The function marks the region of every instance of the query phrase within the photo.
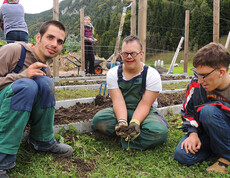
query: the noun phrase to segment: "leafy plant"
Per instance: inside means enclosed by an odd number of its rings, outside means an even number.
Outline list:
[[[64,54],[68,54],[70,52],[76,52],[80,51],[80,43],[77,41],[80,41],[77,36],[73,35],[75,34],[70,34],[67,38],[64,44],[64,46],[62,50],[63,55]]]

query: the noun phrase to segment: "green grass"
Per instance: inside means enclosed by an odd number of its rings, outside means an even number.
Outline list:
[[[71,158],[57,159],[51,155],[44,153],[38,153],[31,150],[24,144],[20,147],[17,157],[17,165],[9,173],[10,177],[20,178],[23,177],[81,177],[90,177],[94,178],[101,177],[143,177],[147,178],[158,177],[178,177],[182,178],[207,177],[220,177],[218,178],[230,177],[230,175],[225,175],[208,173],[204,172],[207,167],[215,162],[215,160],[198,164],[188,167],[180,164],[172,158],[178,142],[184,135],[180,128],[181,126],[181,120],[179,115],[170,115],[166,117],[170,123],[168,139],[166,143],[155,148],[144,151],[131,150],[127,151],[122,149],[119,143],[116,143],[110,140],[96,139],[89,135],[78,135],[74,128],[67,132],[63,132],[58,136],[63,138],[64,142],[73,146],[74,150],[73,156]],[[175,118],[179,119],[175,122],[173,122]],[[86,171],[82,171],[84,167]]]
[[[56,90],[55,93],[55,97],[57,101],[60,100],[65,100],[72,99],[81,98],[94,97],[98,95],[99,93],[99,89],[95,90],[80,89],[78,90]]]
[[[178,83],[174,84],[176,83],[164,84],[162,86],[163,90],[169,90],[180,89],[187,88],[187,85],[190,83],[188,82],[180,82]]]

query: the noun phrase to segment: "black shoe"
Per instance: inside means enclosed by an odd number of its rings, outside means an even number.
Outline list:
[[[61,143],[57,143],[55,147],[50,150],[49,151],[53,154],[57,156],[64,157],[68,157],[72,155],[73,151],[73,149],[70,145]]]
[[[0,170],[0,178],[9,178],[8,173],[7,175],[7,171],[3,170]]]
[[[49,149],[45,150],[43,150],[37,146],[35,142],[29,139],[28,140],[28,144],[34,149],[38,151],[49,152],[55,155],[56,156],[63,157],[67,157],[71,156],[73,152],[73,148],[70,145],[61,143],[57,143],[56,145]]]

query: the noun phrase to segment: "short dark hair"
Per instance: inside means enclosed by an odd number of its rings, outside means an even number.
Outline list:
[[[42,24],[40,28],[39,33],[41,34],[41,38],[42,38],[44,34],[45,34],[48,29],[50,25],[53,25],[57,27],[61,30],[65,32],[66,31],[65,27],[60,21],[54,20],[49,20],[51,21],[47,21]],[[65,38],[66,40],[66,37]]]
[[[195,68],[199,66],[208,66],[213,68],[220,67],[225,67],[227,70],[229,67],[230,61],[230,57],[229,53],[225,47],[221,44],[212,42],[199,49],[195,56],[193,61],[193,65]]]
[[[136,42],[140,45],[141,49],[141,51],[143,47],[141,42],[139,38],[137,36],[133,35],[130,35],[128,36],[123,39],[123,43],[129,43],[127,42],[138,41]]]

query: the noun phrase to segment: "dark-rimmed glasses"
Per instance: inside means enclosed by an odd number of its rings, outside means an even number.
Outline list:
[[[141,51],[139,52],[133,52],[129,53],[125,52],[121,52],[122,57],[126,57],[125,58],[129,56],[127,55],[132,55],[130,56],[135,57],[141,53]]]
[[[195,77],[198,77],[196,78],[201,77],[199,78],[204,79],[212,73],[217,69],[219,69],[219,67],[217,67],[210,72],[206,74],[198,74],[195,70],[195,68],[191,69],[192,70],[193,70]]]

